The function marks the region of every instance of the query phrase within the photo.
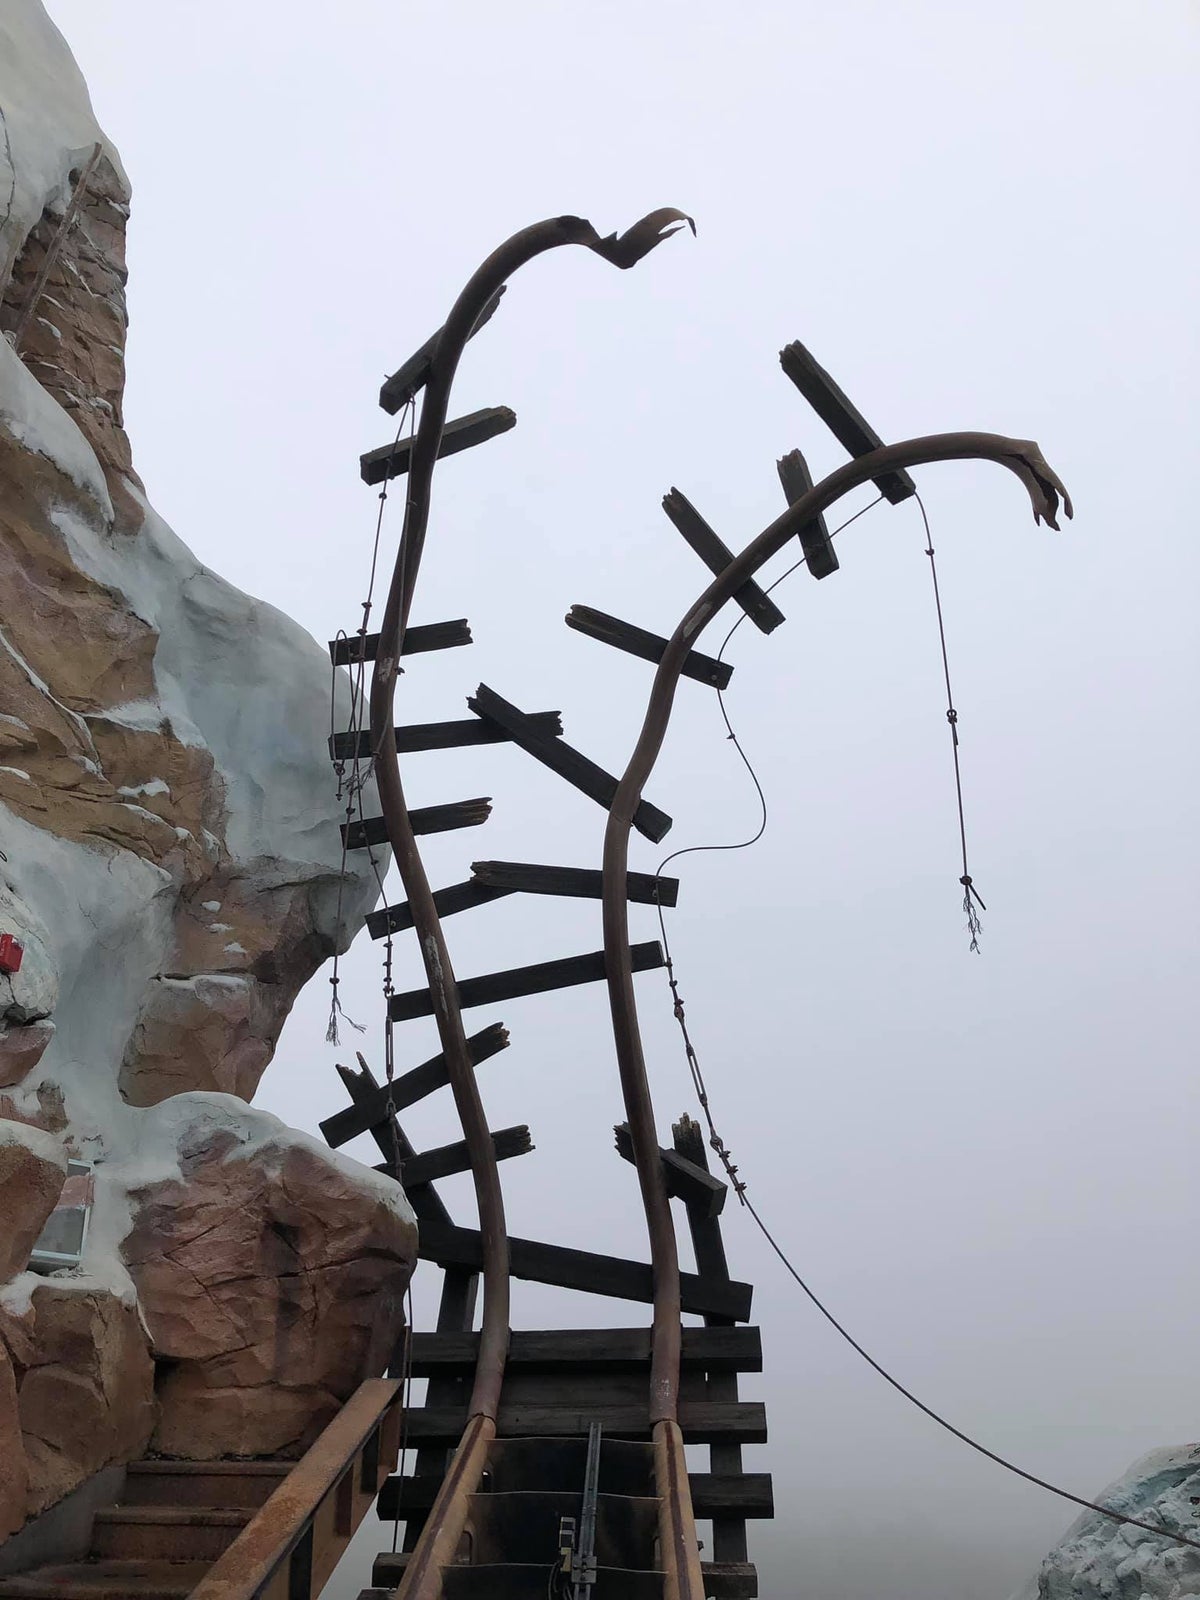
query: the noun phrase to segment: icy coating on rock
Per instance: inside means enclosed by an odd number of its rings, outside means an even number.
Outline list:
[[[355,933],[375,897],[375,880],[352,856],[339,910],[339,808],[326,753],[330,673],[327,654],[297,624],[208,571],[146,502],[123,427],[127,182],[118,157],[97,127],[81,74],[38,0],[10,0],[0,11],[0,338],[0,925],[24,947],[19,971],[0,971],[0,1139],[13,1192],[37,1218],[67,1156],[94,1163],[94,1208],[81,1267],[45,1280],[24,1271],[33,1226],[14,1228],[0,1306],[0,1538],[104,1465],[181,1431],[166,1386],[172,1281],[147,1263],[186,1243],[189,1205],[224,1217],[236,1195],[241,1223],[226,1230],[229,1259],[209,1248],[198,1278],[261,1274],[263,1304],[223,1312],[252,1321],[244,1340],[262,1359],[184,1361],[169,1340],[173,1382],[195,1415],[201,1390],[210,1450],[296,1450],[360,1378],[383,1367],[416,1250],[412,1212],[398,1186],[247,1108],[300,986]],[[52,1413],[52,1395],[71,1389],[90,1423],[86,1441]],[[317,1334],[337,1284],[345,1291],[340,1340]],[[69,230],[62,218],[97,142],[102,145]],[[259,1253],[255,1227],[277,1254],[282,1231],[295,1244],[287,1263]],[[304,1387],[284,1367],[319,1354]],[[35,303],[38,274],[57,240],[62,246]],[[258,1426],[249,1391],[277,1420]],[[325,1237],[325,1219],[337,1220],[337,1248]]]

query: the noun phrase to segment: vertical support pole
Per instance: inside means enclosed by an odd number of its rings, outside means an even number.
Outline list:
[[[719,1218],[705,1216],[695,1207],[687,1206],[687,1213],[698,1273],[705,1278],[728,1281],[729,1275]],[[748,1561],[746,1519],[738,1517],[713,1517],[713,1560],[719,1563],[744,1563]],[[672,1128],[675,1151],[694,1163],[709,1171],[706,1146],[699,1124],[685,1114]],[[742,1446],[735,1443],[714,1443],[709,1446],[710,1470],[715,1474],[739,1474],[743,1471]],[[738,1375],[734,1372],[709,1373],[707,1380],[708,1399],[716,1401],[738,1401]],[[734,1319],[717,1315],[705,1315],[705,1326],[730,1326]]]
[[[438,1332],[468,1332],[473,1328],[480,1275],[464,1268],[449,1267],[444,1270],[443,1284],[436,1326]],[[431,1378],[428,1382],[426,1405],[461,1406],[465,1410],[469,1396],[469,1378]],[[444,1446],[423,1446],[417,1450],[413,1477],[431,1477],[439,1484],[445,1476],[449,1454]],[[415,1548],[426,1520],[423,1516],[406,1520],[403,1549],[410,1552]]]

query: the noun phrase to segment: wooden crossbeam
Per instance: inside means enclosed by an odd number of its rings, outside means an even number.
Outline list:
[[[514,1277],[594,1294],[647,1303],[653,1300],[652,1270],[649,1265],[562,1246],[509,1237],[511,1271]],[[683,1312],[720,1315],[743,1323],[749,1319],[753,1286],[731,1280],[712,1280],[688,1273],[680,1274]],[[483,1258],[478,1230],[431,1224],[421,1229],[418,1256],[442,1264],[479,1268]]]
[[[360,1134],[386,1127],[388,1087],[385,1083],[369,1089],[359,1089],[354,1096],[355,1103],[321,1122],[319,1126],[323,1137],[332,1148],[339,1148]],[[391,1099],[394,1107],[398,1112],[418,1102],[450,1082],[444,1054],[440,1054],[396,1077],[391,1086]],[[476,1066],[498,1054],[509,1045],[509,1033],[502,1023],[495,1023],[466,1039],[471,1063]],[[392,1152],[385,1143],[380,1150],[390,1161]]]
[[[419,836],[480,825],[487,821],[491,811],[490,797],[481,798],[412,810],[408,815],[414,834]],[[355,849],[388,844],[388,836],[384,817],[373,817],[341,824],[341,833],[347,849]]]
[[[473,642],[469,624],[465,618],[453,621],[408,627],[405,631],[400,656],[405,656],[468,645]],[[329,650],[332,664],[345,666],[375,660],[380,635],[372,632],[364,636],[355,633],[329,641]]]
[[[459,1003],[462,1009],[605,979],[606,973],[604,951],[507,970],[460,981],[457,986]],[[393,995],[389,1003],[389,1014],[394,1022],[433,1014],[433,1002],[428,987]],[[633,972],[649,970],[666,964],[661,945],[655,940],[631,946],[630,953]]]
[[[386,379],[379,392],[379,404],[386,413],[394,415],[426,385],[432,368],[432,359],[443,330],[439,329],[395,372]],[[501,286],[489,300],[477,319],[470,335],[471,339],[491,319],[505,291],[505,286]]]
[[[511,1334],[506,1368],[507,1372],[638,1371],[648,1367],[651,1357],[651,1332],[649,1327],[541,1330],[514,1330]],[[761,1330],[749,1325],[713,1327],[686,1326],[682,1330],[681,1364],[688,1371],[761,1372],[763,1367]],[[410,1354],[412,1376],[420,1378],[452,1373],[463,1375],[473,1372],[481,1338],[477,1332],[461,1333],[418,1332],[412,1335]]]
[[[473,718],[399,726],[394,729],[397,751],[402,753],[488,745],[512,741],[512,735],[499,726]],[[337,760],[369,757],[371,753],[370,729],[364,728],[353,732],[334,733],[329,739],[330,758]],[[528,720],[544,736],[553,738],[562,733],[561,713],[556,711],[529,714]]]
[[[471,880],[434,892],[434,905],[440,917],[450,916],[506,896],[516,891],[505,887],[491,886]],[[372,939],[381,939],[392,933],[404,931],[413,926],[413,918],[408,901],[367,914],[366,925]]]
[[[462,451],[512,429],[516,424],[516,414],[508,407],[486,408],[446,423],[438,451],[439,459]],[[361,478],[367,485],[376,485],[405,473],[410,469],[413,446],[412,439],[405,439],[365,453],[360,459]]]
[[[678,489],[673,487],[663,500],[663,509],[688,544],[714,575],[719,576],[734,560],[732,553],[692,504]],[[762,633],[769,633],[786,619],[756,582],[748,580],[734,592],[733,597]]]
[[[466,1140],[461,1140],[403,1158],[398,1179],[406,1190],[470,1169],[471,1159]],[[532,1152],[534,1148],[527,1124],[494,1131],[491,1135],[496,1160],[501,1161]],[[392,1163],[386,1162],[375,1169],[392,1173]]]
[[[693,1472],[688,1474],[694,1514],[702,1518],[733,1514],[743,1517],[770,1518],[774,1515],[772,1475],[766,1473],[724,1474]],[[440,1485],[436,1478],[393,1475],[386,1480],[379,1498],[378,1516],[383,1521],[404,1520],[414,1514],[427,1513],[431,1508]]]
[[[449,1212],[435,1189],[429,1185],[414,1188],[407,1196],[420,1225],[452,1225]],[[380,1123],[371,1127],[370,1132],[381,1154],[390,1162],[398,1149],[401,1160],[415,1154],[415,1150],[397,1121],[393,1117],[391,1125]],[[378,1088],[372,1074],[367,1070],[357,1073],[339,1063],[337,1070],[347,1091],[356,1103]]]
[[[780,351],[780,362],[784,372],[851,456],[859,457],[882,447],[883,441],[824,368],[820,366],[802,343],[795,341]],[[898,503],[916,493],[915,483],[906,470],[882,473],[874,480],[883,495],[892,503]]]
[[[659,663],[669,643],[667,639],[590,607],[582,605],[573,605],[565,617],[566,624],[574,630],[644,660]],[[682,675],[720,689],[727,687],[733,672],[732,665],[692,650],[687,656],[681,669]]]
[[[682,1200],[689,1208],[695,1208],[702,1216],[715,1217],[723,1211],[727,1194],[727,1186],[708,1171],[675,1151],[660,1147],[660,1156],[668,1195]],[[615,1147],[625,1161],[636,1164],[631,1134],[626,1123],[614,1127]]]
[[[838,569],[839,565],[824,515],[820,515],[799,529],[799,536],[809,573],[819,580]],[[798,502],[813,486],[812,476],[802,452],[795,449],[777,461],[777,471],[789,506]]]
[[[474,696],[467,699],[468,706],[476,715],[505,730],[510,738],[529,754],[607,809],[611,805],[617,790],[617,779],[560,739],[546,737],[533,723],[533,719],[481,683]],[[643,800],[634,812],[633,825],[645,836],[656,842],[661,841],[672,825],[672,818]]]
[[[589,1421],[599,1421],[606,1435],[645,1440],[652,1434],[646,1404],[590,1402],[579,1408],[519,1402],[506,1405],[502,1397],[497,1420],[497,1432],[504,1438],[540,1437],[578,1433],[586,1436]],[[759,1402],[718,1403],[682,1399],[679,1405],[679,1422],[686,1444],[710,1443],[719,1439],[743,1444],[767,1442],[765,1407]],[[466,1422],[465,1408],[424,1407],[411,1408],[406,1415],[406,1438],[410,1444],[457,1444]]]
[[[472,877],[482,885],[511,892],[518,891],[542,895],[599,898],[602,893],[602,874],[599,870],[492,861],[471,863]],[[669,907],[677,905],[678,879],[634,872],[626,875],[626,898],[633,903],[658,904]]]

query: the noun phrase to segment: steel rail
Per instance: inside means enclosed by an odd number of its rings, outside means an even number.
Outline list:
[[[482,263],[459,295],[436,341],[410,465],[404,522],[382,621],[370,693],[370,748],[382,814],[417,932],[448,1076],[471,1163],[481,1234],[484,1296],[479,1354],[468,1409],[468,1427],[451,1482],[426,1526],[399,1593],[414,1598],[437,1592],[437,1572],[452,1528],[460,1527],[485,1458],[479,1441],[494,1433],[509,1339],[510,1278],[505,1212],[495,1153],[470,1059],[451,960],[427,875],[418,850],[399,770],[393,715],[399,661],[429,522],[433,474],[447,417],[450,392],[462,352],[491,301],[514,271],[544,252],[570,243],[585,246],[620,268],[631,267],[682,223],[692,225],[684,213],[665,207],[646,216],[624,234],[602,238],[586,219],[569,216],[548,219],[515,233]]]
[[[628,903],[626,897],[629,840],[633,816],[662,746],[683,664],[699,635],[738,588],[807,524],[848,492],[886,471],[954,459],[992,460],[1013,470],[1030,492],[1035,518],[1055,527],[1059,495],[1070,517],[1070,499],[1035,443],[985,433],[965,432],[921,437],[885,447],[852,460],[822,480],[771,524],[709,584],[673,633],[656,671],[639,739],[609,809],[604,845],[602,891],[604,943],[613,1034],[646,1212],[651,1221],[655,1272],[655,1291],[651,1381],[653,1418],[671,1421],[677,1418],[680,1329],[677,1253],[661,1168],[629,959]]]

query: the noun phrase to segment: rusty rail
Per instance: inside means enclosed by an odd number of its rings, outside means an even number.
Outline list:
[[[399,1380],[371,1379],[364,1382],[192,1592],[189,1600],[316,1600],[397,1459],[401,1421],[401,1384]]]

